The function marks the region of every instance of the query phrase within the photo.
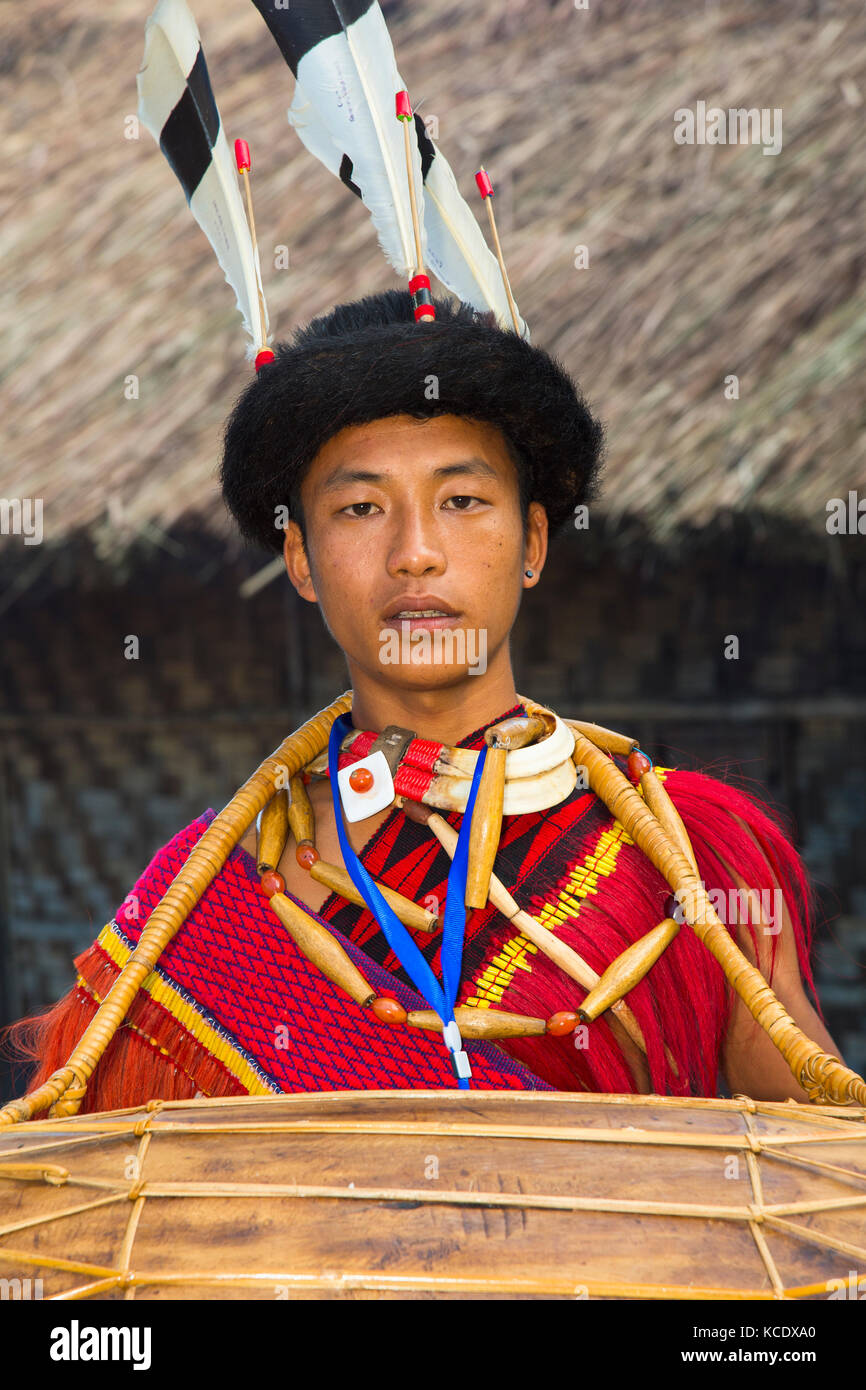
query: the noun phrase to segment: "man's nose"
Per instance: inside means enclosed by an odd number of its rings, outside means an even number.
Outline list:
[[[395,527],[388,559],[388,570],[391,575],[408,574],[418,576],[425,574],[444,572],[446,562],[440,536],[433,517],[428,513],[424,514],[413,506],[395,517]]]

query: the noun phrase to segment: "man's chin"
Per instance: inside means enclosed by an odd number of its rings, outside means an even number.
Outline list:
[[[396,688],[419,691],[452,688],[485,673],[487,663],[470,666],[463,663],[443,664],[428,664],[421,663],[410,665],[396,665],[388,668],[383,672],[386,682]]]
[[[439,690],[451,690],[474,683],[487,667],[478,665],[471,666],[464,662],[445,664],[417,664],[365,665],[363,669],[379,688],[388,688],[403,695],[422,694]]]
[[[383,629],[378,635],[377,659],[387,680],[394,671],[401,683],[407,687],[435,688],[439,685],[449,686],[486,671],[488,656],[488,631],[486,627],[453,626],[454,620],[434,619],[431,626],[425,623],[410,629],[408,622],[399,632],[392,628]],[[448,623],[446,627],[436,626],[440,623]]]

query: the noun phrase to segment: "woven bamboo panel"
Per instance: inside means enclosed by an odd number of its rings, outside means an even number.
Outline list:
[[[755,1102],[531,1093],[396,1092],[342,1093],[168,1103],[127,1111],[22,1125],[0,1135],[0,1277],[41,1279],[43,1297],[116,1299],[595,1298],[731,1299],[826,1298],[866,1259],[866,1111]]]

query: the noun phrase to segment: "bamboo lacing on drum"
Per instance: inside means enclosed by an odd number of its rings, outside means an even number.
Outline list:
[[[139,1145],[135,1157],[136,1176],[128,1192],[128,1198],[133,1204],[124,1235],[119,1256],[120,1271],[120,1285],[125,1288],[125,1299],[134,1299],[134,1289],[131,1285],[131,1261],[135,1237],[145,1204],[143,1169],[144,1161],[153,1136],[152,1125],[162,1106],[161,1100],[149,1104],[147,1117],[135,1125],[133,1132],[139,1139]]]
[[[743,1132],[728,1133],[628,1128],[601,1129],[579,1124],[533,1126],[498,1122],[315,1118],[268,1120],[267,1110],[308,1103],[307,1096],[245,1100],[239,1104],[260,1116],[250,1124],[219,1120],[220,1109],[236,1115],[239,1101],[231,1099],[199,1103],[194,1123],[183,1118],[189,1102],[167,1102],[157,1110],[117,1117],[36,1122],[32,1133],[65,1140],[81,1127],[91,1136],[139,1138],[139,1168],[133,1180],[122,1181],[68,1173],[65,1185],[105,1193],[94,1200],[0,1227],[0,1238],[116,1202],[133,1202],[115,1269],[0,1245],[0,1263],[82,1274],[89,1281],[58,1296],[79,1299],[122,1288],[130,1299],[138,1288],[186,1284],[205,1287],[287,1284],[298,1289],[356,1288],[381,1291],[395,1288],[550,1294],[574,1292],[574,1282],[552,1276],[524,1279],[474,1277],[462,1279],[423,1273],[392,1277],[363,1269],[339,1276],[204,1269],[175,1274],[132,1266],[136,1236],[145,1201],[186,1197],[219,1199],[280,1197],[499,1209],[535,1209],[738,1223],[749,1227],[771,1287],[742,1290],[590,1280],[583,1283],[589,1297],[781,1299],[826,1295],[827,1283],[786,1288],[763,1234],[772,1229],[859,1260],[866,1260],[866,1249],[815,1230],[790,1218],[832,1211],[866,1209],[866,1174],[834,1163],[834,1177],[860,1189],[855,1196],[775,1203],[765,1201],[758,1158],[788,1161],[790,1148],[856,1143],[859,1157],[866,1137],[865,1111],[818,1125],[802,1110],[803,1132],[762,1136],[755,1129],[755,1116],[791,1115],[791,1106],[740,1101],[686,1102],[687,1106],[742,1115]],[[216,1181],[150,1182],[145,1173],[148,1152],[155,1139],[167,1140],[174,1136],[245,1135],[253,1146],[263,1133],[297,1139],[322,1133],[336,1135],[483,1136],[487,1141],[552,1140],[568,1143],[609,1143],[715,1151],[719,1156],[743,1153],[748,1166],[752,1202],[737,1205],[577,1196],[547,1193],[456,1190],[390,1186]],[[675,1114],[684,1103],[644,1096],[627,1098],[630,1106]],[[520,1094],[508,1098],[531,1111],[538,1096]],[[576,1108],[587,1098],[562,1095],[553,1098]],[[0,1165],[0,1179],[22,1180],[8,1170],[22,1165]],[[211,1106],[215,1122],[200,1123],[200,1109]],[[32,1143],[16,1154],[35,1154],[43,1146]],[[416,1097],[442,1101],[438,1092],[418,1092]]]
[[[755,1204],[755,1218],[749,1222],[750,1230],[777,1297],[784,1297],[784,1286],[758,1223],[762,1219],[765,1208],[760,1173],[756,1155],[762,1150],[760,1140],[755,1132],[753,1113],[746,1109],[744,1115],[748,1148],[744,1151]]]

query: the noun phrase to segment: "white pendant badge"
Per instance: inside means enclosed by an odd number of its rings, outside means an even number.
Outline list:
[[[384,809],[392,803],[396,795],[391,771],[384,753],[380,750],[338,771],[338,785],[345,819],[351,823],[360,821]],[[369,772],[373,779],[368,789],[361,791],[355,790],[349,780],[362,768]]]

